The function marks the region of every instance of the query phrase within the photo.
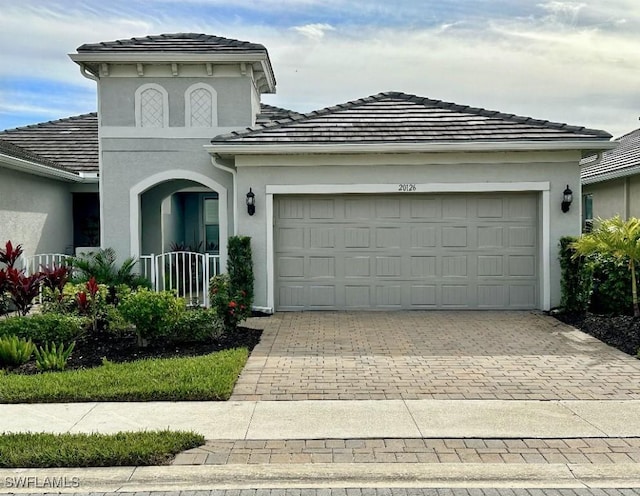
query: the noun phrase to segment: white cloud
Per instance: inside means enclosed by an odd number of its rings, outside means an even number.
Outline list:
[[[322,39],[327,31],[333,31],[336,29],[329,24],[323,23],[318,23],[314,24],[308,24],[301,26],[296,26],[292,28],[295,31],[314,41],[318,41]]]
[[[24,0],[36,6],[26,9],[23,2],[9,2],[0,16],[0,59],[4,77],[32,77],[92,88],[94,83],[84,80],[66,55],[82,43],[177,31],[197,31],[263,43],[269,50],[278,82],[278,95],[264,97],[266,102],[306,111],[387,90],[400,90],[433,98],[603,129],[618,135],[637,127],[640,105],[637,84],[640,61],[640,10],[636,0],[584,0],[580,2],[549,1],[532,6],[536,12],[486,15],[460,18],[467,4],[452,0],[438,3],[455,11],[457,16],[447,17],[446,9],[440,11],[440,17],[430,24],[414,14],[419,3],[400,1],[396,10],[406,13],[402,24],[384,22],[388,4],[372,0],[348,2],[305,0],[305,24],[292,15],[289,27],[263,25],[259,19],[206,17],[191,15],[188,10],[172,11],[170,4],[160,0],[149,2],[151,14],[142,16],[140,11],[110,11],[89,0],[72,9],[42,8],[43,2]],[[344,19],[340,16],[360,8],[379,14],[376,24],[361,25],[357,14]],[[275,8],[296,10],[297,0],[275,0]],[[248,0],[240,4],[265,10],[271,2]],[[217,5],[223,0],[194,0],[190,5]],[[504,0],[504,4],[519,6],[520,0]],[[341,14],[332,17],[326,13],[332,8]],[[318,16],[308,15],[315,7]],[[85,10],[85,4],[93,5],[92,10]],[[46,103],[30,102],[35,107]]]

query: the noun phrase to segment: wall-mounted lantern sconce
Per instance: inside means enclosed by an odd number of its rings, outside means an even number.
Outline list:
[[[250,216],[253,216],[255,212],[255,194],[253,193],[251,187],[249,191],[246,195],[246,199],[247,211]]]
[[[571,204],[573,200],[572,191],[569,187],[568,184],[566,188],[563,192],[563,199],[561,205],[561,210],[565,213],[569,211],[570,207]]]

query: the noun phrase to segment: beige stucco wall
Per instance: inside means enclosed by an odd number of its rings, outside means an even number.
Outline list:
[[[3,246],[8,239],[15,244],[22,244],[25,256],[46,253],[64,253],[72,249],[73,238],[72,221],[72,197],[69,183],[24,173],[18,171],[0,167],[0,242]]]
[[[560,270],[557,254],[557,247],[561,236],[580,234],[580,209],[575,204],[566,215],[560,211],[563,190],[567,185],[579,192],[579,152],[561,152],[477,153],[457,153],[386,155],[326,155],[274,156],[247,156],[235,158],[238,169],[238,233],[252,237],[255,277],[255,305],[267,307],[267,225],[271,220],[266,217],[265,201],[267,185],[323,184],[381,184],[418,183],[422,184],[441,183],[467,183],[550,182],[550,255],[551,307],[560,304]],[[244,205],[246,192],[251,188],[256,195],[256,215],[249,216]]]
[[[627,210],[625,206],[625,186],[626,178],[621,178],[608,181],[583,185],[582,190],[583,195],[592,194],[593,218],[609,218],[619,215],[625,219]],[[636,183],[635,188],[637,190],[636,195],[640,196],[640,185]],[[634,202],[637,206],[640,200]]]

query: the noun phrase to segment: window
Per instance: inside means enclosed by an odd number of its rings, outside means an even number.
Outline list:
[[[198,83],[189,87],[185,93],[185,127],[217,127],[217,95],[214,89],[208,85],[202,83]]]
[[[218,198],[206,197],[204,200],[204,229],[205,249],[207,253],[215,254],[219,254],[219,211]]]
[[[583,197],[583,232],[591,232],[593,225],[593,203],[592,194],[584,194]]]
[[[165,89],[159,85],[151,83],[140,86],[136,91],[135,96],[135,113],[136,127],[157,128],[168,127],[168,95]]]

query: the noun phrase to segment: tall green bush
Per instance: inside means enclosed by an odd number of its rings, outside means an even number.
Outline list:
[[[211,305],[216,311],[224,326],[225,331],[231,332],[237,329],[238,323],[251,316],[253,300],[253,290],[254,282],[251,243],[251,238],[243,236],[233,236],[228,239],[228,252],[227,273],[216,276],[210,281],[210,297]]]
[[[171,291],[155,292],[142,287],[139,290],[124,297],[118,308],[123,317],[128,321],[135,325],[139,346],[145,346],[148,340],[170,335],[173,328],[179,320],[186,307],[185,299],[177,298]]]
[[[578,238],[567,236],[560,239],[560,245],[561,287],[561,305],[565,312],[574,313],[583,313],[588,309],[591,290],[592,265],[588,263],[584,256],[578,256],[573,244]]]

